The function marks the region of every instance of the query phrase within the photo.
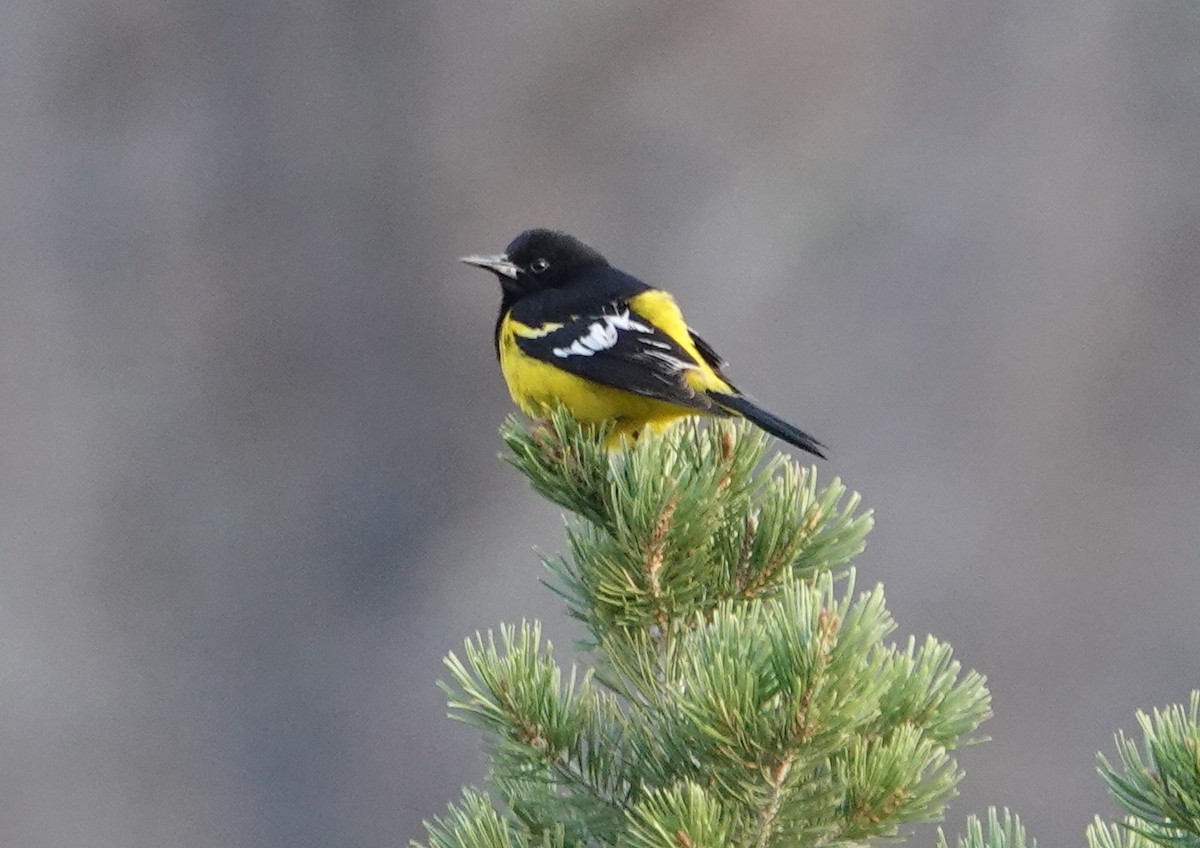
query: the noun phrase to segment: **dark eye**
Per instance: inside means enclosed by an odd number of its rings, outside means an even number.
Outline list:
[[[548,260],[544,258],[538,258],[531,263],[530,268],[535,273],[540,273],[546,270],[550,264]]]

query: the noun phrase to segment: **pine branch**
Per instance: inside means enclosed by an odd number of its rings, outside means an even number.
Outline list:
[[[616,454],[605,449],[605,433],[586,430],[560,411],[544,428],[529,432],[511,419],[501,432],[512,453],[506,458],[527,476],[536,490],[582,517],[567,526],[569,557],[547,561],[553,587],[567,602],[570,614],[584,622],[592,636],[591,644],[634,661],[648,632],[660,648],[726,599],[769,596],[789,579],[840,570],[861,550],[872,523],[870,512],[858,514],[859,499],[837,480],[818,491],[815,471],[778,456],[763,464],[769,439],[757,431],[724,423],[706,428],[692,422],[676,427],[664,437],[644,436],[633,449]]]
[[[956,848],[1026,848],[1027,844],[1026,834],[1018,816],[1011,814],[1006,808],[1001,816],[995,808],[989,808],[986,831],[982,822],[975,816],[967,817],[967,836],[959,836],[956,841]],[[950,848],[945,836],[939,827],[938,836],[938,848]],[[1029,839],[1028,848],[1036,848],[1036,840]],[[1117,846],[1104,846],[1104,848],[1117,848]],[[1095,845],[1091,848],[1102,848]]]
[[[898,836],[906,824],[938,819],[962,778],[951,752],[982,740],[974,733],[991,712],[983,676],[959,667],[948,646],[931,637],[898,647],[887,641],[895,628],[880,587],[857,593],[851,561],[862,549],[872,518],[836,479],[818,490],[815,472],[779,455],[766,460],[767,438],[730,423],[686,424],[612,453],[605,428],[589,429],[558,413],[531,432],[512,420],[502,430],[511,461],[545,497],[569,510],[566,556],[546,561],[551,585],[588,632],[582,646],[595,671],[560,670],[536,622],[477,636],[447,660],[451,715],[480,729],[488,746],[495,803],[473,790],[427,827],[429,848],[516,848],[584,846],[780,848],[859,844]],[[1118,733],[1116,766],[1101,755],[1098,770],[1128,815],[1120,824],[1093,823],[1087,834],[1090,848],[1200,848],[1200,693],[1193,693],[1190,706],[1138,714],[1143,744]],[[1019,818],[991,809],[986,824],[973,816],[956,848],[1027,848]],[[938,848],[950,846],[939,830]]]
[[[850,561],[862,549],[872,518],[837,479],[819,489],[814,471],[780,455],[764,460],[769,441],[757,432],[722,421],[706,427],[690,422],[616,452],[608,451],[605,429],[585,429],[560,412],[532,431],[511,420],[502,431],[511,461],[540,493],[577,516],[567,523],[567,555],[547,561],[551,585],[587,630],[586,652],[596,671],[562,673],[535,623],[478,636],[447,660],[451,712],[484,733],[500,813],[474,794],[430,826],[430,846],[536,844],[662,846],[797,846],[857,842],[896,835],[904,824],[938,818],[961,776],[949,752],[966,743],[991,710],[982,676],[961,670],[946,646],[932,639],[899,648],[886,642],[894,628],[880,587],[856,593]]]
[[[1087,829],[1087,839],[1089,848],[1156,848],[1164,843],[1160,841],[1152,840],[1143,835],[1134,827],[1139,827],[1134,819],[1128,817],[1118,823],[1105,823],[1098,815]]]
[[[1124,828],[1156,844],[1173,848],[1200,848],[1200,699],[1200,691],[1193,691],[1188,709],[1178,705],[1148,714],[1139,711],[1137,717],[1143,736],[1142,749],[1121,731],[1116,737],[1119,768],[1100,754],[1098,770],[1114,797],[1131,815],[1121,823]]]
[[[729,844],[732,825],[728,814],[714,798],[700,786],[691,782],[685,782],[675,787],[651,791],[631,809],[628,829],[620,844],[629,848],[699,848],[703,846],[723,846]]]
[[[472,790],[467,790],[461,804],[451,805],[446,816],[437,818],[426,824],[429,840],[426,844],[431,848],[532,848],[536,845],[545,848],[562,848],[565,844],[561,834],[548,834],[537,840],[532,840],[512,827],[494,808],[486,796]]]
[[[477,727],[484,735],[492,759],[495,782],[515,813],[537,834],[547,830],[536,823],[550,819],[568,835],[616,830],[624,819],[624,798],[629,794],[622,756],[625,720],[611,696],[595,690],[587,673],[579,681],[574,666],[567,681],[553,661],[552,645],[542,645],[540,624],[523,623],[520,629],[502,625],[499,647],[492,632],[465,643],[465,662],[453,653],[445,660],[455,683],[441,684],[448,697],[452,717]]]
[[[1129,814],[1117,823],[1109,824],[1097,817],[1087,829],[1088,848],[1196,848],[1200,841],[1200,691],[1192,691],[1188,708],[1179,705],[1136,715],[1144,737],[1141,746],[1122,732],[1116,736],[1119,765],[1115,765],[1102,755],[1098,756],[1098,770],[1114,798]],[[998,821],[995,810],[990,810],[989,832],[986,837],[978,820],[973,817],[968,821],[968,836],[958,838],[958,848],[1023,848],[1025,836],[1018,820],[1005,812],[1003,824]],[[944,835],[939,831],[939,848],[948,848]]]

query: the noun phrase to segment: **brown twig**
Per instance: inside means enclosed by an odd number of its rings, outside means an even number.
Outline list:
[[[662,601],[663,595],[659,575],[664,564],[666,548],[666,539],[673,516],[678,506],[678,496],[673,496],[667,503],[659,517],[648,543],[645,560],[649,594],[652,600],[654,617],[659,630],[660,640],[664,645],[668,637],[669,615]]]

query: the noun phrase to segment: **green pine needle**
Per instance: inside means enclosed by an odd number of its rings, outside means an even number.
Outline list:
[[[967,835],[957,837],[956,848],[1036,848],[1036,840],[1031,839],[1027,840],[1026,833],[1018,817],[1005,809],[1002,815],[994,808],[989,808],[986,828],[979,818],[973,815],[967,818]],[[950,848],[945,836],[939,827],[938,848]],[[1116,848],[1116,846],[1106,846],[1106,848]]]
[[[428,826],[430,848],[481,846],[744,846],[756,848],[858,843],[898,835],[906,824],[939,818],[961,776],[950,752],[969,742],[991,711],[982,676],[959,668],[948,647],[932,639],[899,647],[887,642],[895,628],[880,587],[857,592],[851,561],[863,548],[873,519],[837,479],[818,487],[816,472],[780,453],[767,460],[768,437],[737,422],[689,422],[610,451],[607,429],[583,427],[560,411],[531,429],[511,419],[501,431],[512,463],[540,494],[570,511],[565,555],[547,560],[551,586],[586,629],[585,649],[593,671],[561,670],[535,622],[478,635],[446,660],[451,715],[481,731],[488,749],[495,803],[474,792]]]
[[[1143,734],[1142,746],[1121,731],[1116,738],[1119,765],[1114,765],[1101,754],[1098,758],[1098,770],[1114,797],[1131,815],[1121,823],[1123,827],[1151,842],[1172,848],[1200,848],[1200,695],[1200,691],[1192,691],[1189,708],[1177,705],[1148,714],[1140,711],[1136,715]]]
[[[561,834],[547,834],[541,839],[533,840],[512,828],[494,808],[486,796],[473,790],[467,790],[461,803],[451,805],[446,815],[426,823],[429,848],[532,848],[537,845],[543,848],[563,848],[564,842]]]

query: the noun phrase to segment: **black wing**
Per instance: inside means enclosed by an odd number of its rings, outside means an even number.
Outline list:
[[[719,369],[729,365],[716,351],[713,347],[702,338],[693,330],[690,327],[688,331],[692,341],[703,358],[712,368]]]
[[[719,377],[723,380],[732,388],[732,383],[722,370],[729,365],[717,352],[714,348],[689,327],[689,334],[693,343],[703,359]]]
[[[626,302],[617,301],[584,315],[574,316],[552,331],[533,337],[517,334],[516,343],[524,353],[588,380],[636,394],[704,411],[715,412],[721,411],[706,394],[696,392],[686,380],[687,372],[698,367],[697,361],[674,340],[632,309]]]

